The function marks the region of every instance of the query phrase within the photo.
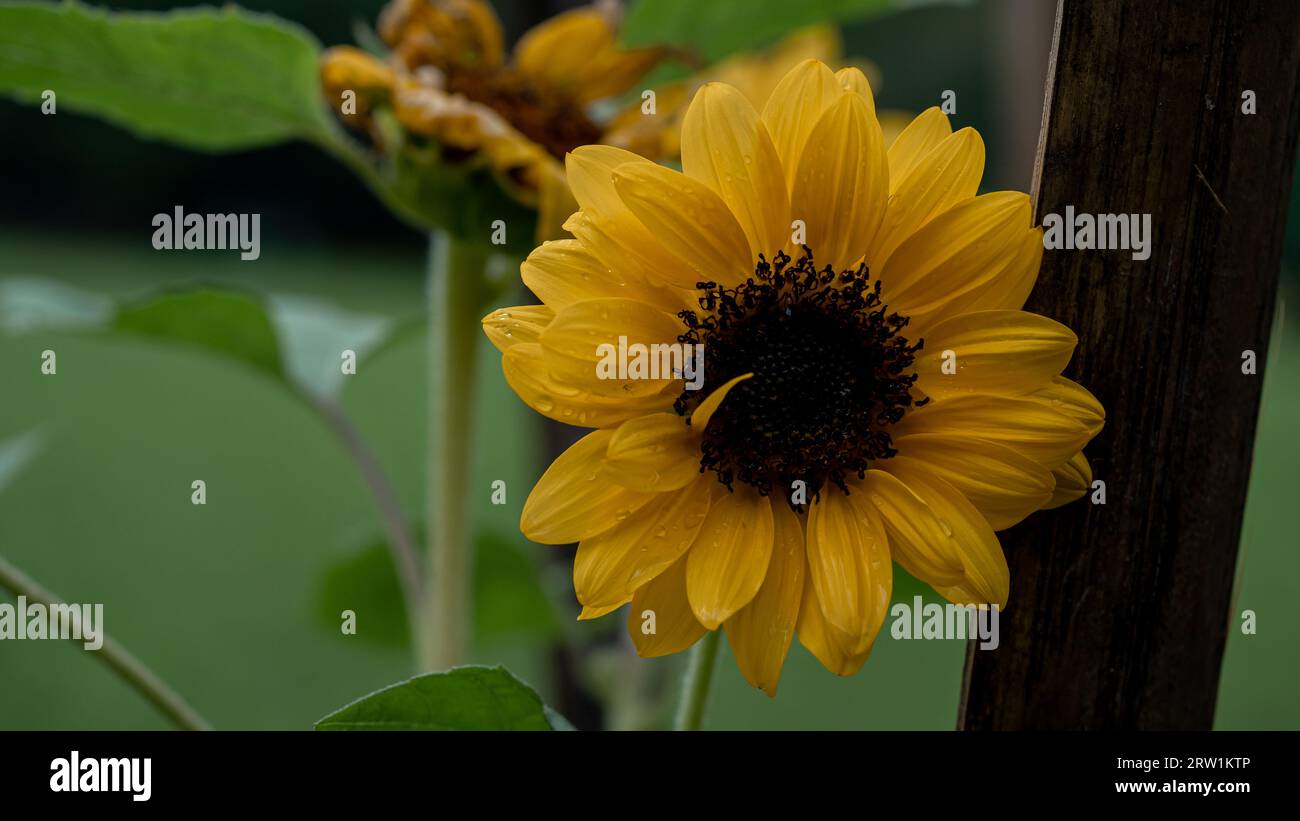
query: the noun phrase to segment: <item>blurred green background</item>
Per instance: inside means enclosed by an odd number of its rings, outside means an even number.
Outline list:
[[[373,503],[338,442],[317,417],[264,374],[202,351],[136,337],[51,329],[47,320],[103,310],[106,301],[194,283],[230,285],[267,295],[286,355],[307,374],[334,369],[341,347],[362,349],[384,331],[414,327],[360,362],[357,375],[344,380],[340,401],[379,455],[409,516],[423,506],[424,238],[395,222],[345,170],[303,145],[214,158],[139,140],[93,119],[0,103],[0,146],[6,159],[0,213],[0,552],[68,601],[104,602],[106,628],[159,672],[219,728],[303,728],[340,705],[409,674],[410,661]],[[475,472],[464,488],[478,504],[480,617],[474,660],[508,665],[581,726],[661,726],[671,709],[683,657],[646,662],[635,658],[623,636],[622,615],[578,624],[566,564],[517,535],[519,508],[544,464],[545,426],[504,387],[497,358],[484,342],[477,366],[481,374]],[[992,0],[914,9],[845,27],[846,53],[871,59],[882,71],[881,107],[920,111],[950,88],[959,96],[954,124],[979,127],[991,151],[985,188],[1027,187],[1037,133],[1053,4],[1036,0]],[[1300,728],[1294,681],[1300,673],[1300,563],[1288,514],[1300,474],[1300,369],[1300,329],[1283,324],[1270,358],[1244,534],[1237,607],[1258,613],[1258,635],[1242,636],[1233,621],[1216,720],[1222,728]],[[795,642],[775,701],[748,686],[724,657],[706,721],[711,728],[951,728],[955,721],[965,644],[884,639],[861,674],[844,680],[829,675]],[[0,641],[0,728],[149,728],[166,726],[150,707],[94,658],[64,643]],[[179,202],[192,212],[262,212],[262,258],[251,265],[228,253],[159,254],[150,247],[149,217]],[[353,23],[373,21],[380,2],[268,0],[243,4],[302,22],[326,44],[351,42]],[[565,3],[498,3],[511,36]],[[1296,291],[1300,238],[1293,195],[1282,296]],[[342,635],[336,614],[345,606],[357,610],[359,635]],[[58,352],[58,376],[41,376],[38,361],[46,348]],[[489,505],[489,484],[505,479],[509,504]],[[207,505],[189,503],[193,479],[207,481]],[[895,597],[908,600],[923,587],[902,577]],[[113,8],[167,8],[172,3],[121,2]]]

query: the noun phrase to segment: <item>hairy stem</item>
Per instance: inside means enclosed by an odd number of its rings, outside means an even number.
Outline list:
[[[683,683],[681,699],[675,721],[674,730],[696,730],[700,729],[712,681],[721,633],[720,628],[705,634],[692,650],[688,667]]]
[[[429,549],[421,657],[425,671],[441,670],[464,663],[467,659],[473,558],[470,493],[471,444],[475,414],[475,355],[481,333],[480,316],[489,291],[484,277],[489,251],[481,245],[464,242],[443,231],[431,236],[428,278],[430,331],[429,346],[428,448],[426,470]]]

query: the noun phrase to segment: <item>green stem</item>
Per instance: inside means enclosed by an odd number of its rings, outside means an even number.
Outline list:
[[[674,729],[691,731],[700,729],[712,681],[720,640],[721,629],[706,633],[692,650],[688,667],[683,683],[681,699],[675,721]]]
[[[102,646],[93,654],[103,661],[146,698],[179,728],[189,730],[209,730],[212,726],[201,716],[174,690],[124,647],[107,635],[101,623],[99,627]],[[0,585],[34,603],[42,604],[45,608],[65,603],[0,556]]]
[[[429,351],[428,443],[426,477],[428,491],[427,522],[429,545],[420,654],[424,672],[440,670],[466,663],[468,644],[472,574],[471,481],[471,448],[475,395],[475,355],[481,334],[480,319],[489,291],[484,275],[489,252],[483,245],[464,242],[443,231],[431,236],[427,286],[430,318]]]
[[[334,400],[317,395],[305,388],[298,388],[297,393],[304,403],[316,413],[341,443],[372,495],[385,533],[386,541],[400,584],[413,647],[418,646],[422,627],[422,580],[414,537],[403,513],[396,492],[376,455],[350,418]],[[416,667],[423,664],[417,653]]]

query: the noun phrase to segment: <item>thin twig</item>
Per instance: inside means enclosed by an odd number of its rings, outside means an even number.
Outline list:
[[[420,635],[419,613],[422,600],[421,575],[413,537],[394,490],[381,464],[357,428],[335,401],[317,395],[305,388],[297,391],[305,402],[322,418],[344,446],[359,471],[371,494],[378,509],[388,545],[401,586],[413,644],[418,647]]]
[[[101,623],[99,627],[102,646],[96,651],[90,651],[108,665],[181,729],[192,730],[211,730],[211,725],[200,715],[172,688],[123,646],[107,635]],[[0,556],[0,585],[11,591],[47,608],[65,603],[5,559]]]

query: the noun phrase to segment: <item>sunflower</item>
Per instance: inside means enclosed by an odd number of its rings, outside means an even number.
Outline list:
[[[483,319],[511,388],[539,414],[593,430],[546,469],[525,504],[520,528],[532,541],[579,544],[573,577],[582,619],[605,615],[630,602],[629,631],[640,656],[658,656],[686,649],[708,632],[723,628],[748,682],[773,696],[793,635],[834,674],[851,675],[865,662],[888,611],[894,562],[956,604],[1006,606],[1009,570],[996,534],[1037,510],[1081,497],[1091,479],[1081,449],[1102,427],[1104,411],[1088,391],[1061,376],[1077,337],[1052,319],[1021,311],[1037,275],[1044,245],[1025,193],[977,193],[984,166],[983,140],[969,127],[954,132],[939,109],[925,110],[886,148],[865,74],[807,59],[781,79],[760,115],[741,92],[725,84],[707,84],[696,94],[682,123],[682,173],[609,146],[582,147],[567,156],[568,180],[581,207],[566,224],[576,239],[544,243],[521,265],[522,280],[545,304],[501,309]],[[658,379],[598,376],[605,345],[704,345],[703,387],[660,369]]]
[[[603,141],[604,128],[591,114],[594,103],[622,94],[667,54],[662,48],[623,49],[617,42],[617,9],[609,3],[563,12],[525,33],[507,60],[501,26],[491,6],[483,0],[392,0],[381,13],[378,32],[391,51],[386,62],[349,45],[327,49],[321,60],[322,85],[333,106],[347,90],[355,93],[355,109],[341,115],[347,125],[370,132],[377,145],[385,142],[375,124],[375,111],[390,111],[405,132],[435,142],[449,162],[479,161],[491,169],[508,192],[526,205],[539,210],[539,236],[556,236],[559,222],[576,207],[565,185],[561,162],[566,152],[579,146]]]

